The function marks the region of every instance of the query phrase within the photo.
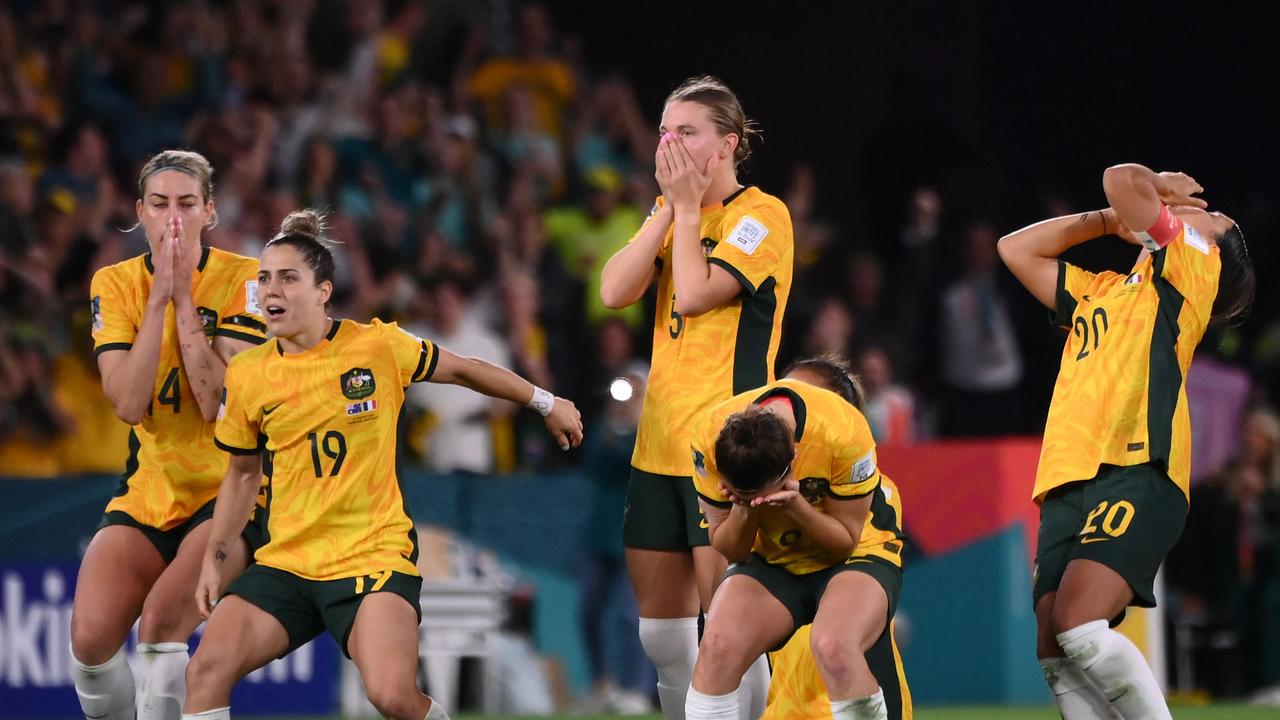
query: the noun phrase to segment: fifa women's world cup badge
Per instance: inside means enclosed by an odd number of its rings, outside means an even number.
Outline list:
[[[342,375],[340,379],[342,391],[345,397],[354,400],[359,400],[368,397],[374,393],[376,388],[375,380],[371,370],[363,368],[353,368]]]

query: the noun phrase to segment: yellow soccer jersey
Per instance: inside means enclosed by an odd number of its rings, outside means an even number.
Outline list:
[[[857,545],[849,556],[835,555],[813,542],[782,509],[764,507],[760,509],[759,530],[752,552],[796,575],[819,571],[840,562],[855,562],[859,558],[874,556],[902,567],[901,501],[895,485],[878,470],[874,441],[867,421],[858,410],[833,392],[796,380],[782,379],[722,402],[702,414],[695,424],[692,458],[694,487],[702,500],[717,507],[730,508],[730,501],[719,491],[722,480],[716,468],[713,448],[726,419],[732,414],[779,395],[791,401],[796,418],[796,455],[791,468],[805,499],[822,512],[829,496],[840,499],[858,498],[873,493],[870,511]]]
[[[227,467],[226,455],[213,445],[213,424],[203,420],[182,365],[173,303],[166,307],[153,399],[141,422],[133,427],[129,439],[130,452],[120,487],[106,511],[123,511],[139,523],[168,531],[188,519],[198,508],[215,497]],[[259,344],[265,341],[265,328],[257,304],[257,260],[216,249],[204,248],[191,291],[207,337],[221,336]],[[130,349],[143,319],[154,270],[149,253],[96,271],[91,282],[92,335],[96,353]]]
[[[702,247],[710,262],[725,269],[741,283],[743,291],[736,301],[694,318],[683,317],[675,311],[674,280],[671,272],[673,228],[668,230],[660,257],[654,259],[660,269],[657,292],[657,310],[654,322],[652,363],[632,463],[639,470],[662,475],[691,476],[687,443],[693,419],[703,410],[734,395],[774,380],[774,364],[793,275],[793,240],[791,219],[783,202],[753,187],[746,187],[715,206],[702,208]],[[659,196],[657,207],[666,202]]]
[[[1094,478],[1102,464],[1128,466],[1151,462],[1160,465],[1185,494],[1189,494],[1190,424],[1185,386],[1186,374],[1195,350],[1206,329],[1217,290],[1220,265],[1219,251],[1178,219],[1175,240],[1154,254],[1143,252],[1128,276],[1112,272],[1091,273],[1060,260],[1054,321],[1069,330],[1046,424],[1033,497],[1038,503],[1048,491],[1065,484]]]
[[[830,701],[825,685],[812,653],[810,643],[812,625],[804,625],[797,630],[782,649],[769,653],[772,680],[769,687],[767,706],[761,720],[811,720],[831,717]],[[892,654],[892,669],[887,663],[871,667],[885,694],[887,705],[900,711],[896,714],[902,720],[913,719],[913,706],[900,654],[893,636],[892,621],[890,627],[890,650]],[[881,677],[880,673],[894,672],[895,677]],[[896,692],[896,700],[889,695]]]
[[[265,452],[264,469],[267,475],[267,544],[255,553],[256,562],[314,580],[330,580],[390,570],[416,576],[417,544],[412,522],[406,512],[396,470],[396,429],[407,385],[431,378],[439,357],[435,344],[377,320],[368,325],[335,319],[326,338],[308,351],[286,355],[277,340],[234,357],[227,370],[224,402],[216,428],[217,446],[236,455]]]

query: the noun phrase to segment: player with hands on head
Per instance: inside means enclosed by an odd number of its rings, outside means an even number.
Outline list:
[[[1160,564],[1181,533],[1188,510],[1191,430],[1185,379],[1196,349],[1209,326],[1241,321],[1252,305],[1255,273],[1239,226],[1222,212],[1207,212],[1201,185],[1186,173],[1156,173],[1141,165],[1125,164],[1108,168],[1102,177],[1109,208],[1039,222],[1003,237],[997,246],[1004,262],[1035,298],[1051,310],[1053,321],[1068,330],[1048,416],[1033,494],[1041,512],[1032,592],[1038,627],[1037,655],[1063,718],[1169,718],[1159,685],[1138,649],[1114,629],[1128,606],[1155,607],[1154,580]],[[1133,266],[1125,273],[1086,271],[1060,258],[1069,248],[1110,233],[1142,247]]]
[[[397,420],[407,386],[413,382],[454,383],[497,398],[525,404],[543,415],[549,433],[566,450],[582,442],[582,419],[571,402],[532,385],[514,373],[481,360],[461,357],[378,319],[367,325],[328,316],[335,264],[319,213],[305,209],[291,214],[262,254],[259,274],[260,302],[273,340],[235,358],[227,369],[225,393],[216,428],[216,444],[233,457],[220,491],[195,599],[208,624],[187,672],[188,692],[183,718],[229,719],[231,689],[242,677],[328,630],[356,665],[371,703],[386,717],[406,720],[447,719],[446,711],[417,689],[420,576],[416,566],[418,549],[413,523],[406,511],[395,468]],[[252,505],[261,467],[268,477],[266,540],[249,569],[232,582],[227,561],[240,518]]]

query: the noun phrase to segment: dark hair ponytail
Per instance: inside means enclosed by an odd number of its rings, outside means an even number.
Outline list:
[[[851,364],[842,356],[832,353],[793,361],[782,373],[783,378],[798,370],[807,370],[823,378],[825,388],[839,395],[857,409],[862,410],[865,404],[865,393],[857,376],[853,371]]]
[[[1256,280],[1254,268],[1239,224],[1232,226],[1217,239],[1221,264],[1217,293],[1212,308],[1210,321],[1211,325],[1232,327],[1243,323],[1251,310],[1256,290]]]

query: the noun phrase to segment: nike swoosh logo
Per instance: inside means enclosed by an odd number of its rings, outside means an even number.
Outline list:
[[[1091,300],[1091,295],[1085,293],[1082,297],[1083,300],[1087,302]]]
[[[1080,540],[1080,544],[1086,544],[1090,543],[1107,541],[1112,538],[1107,538],[1084,538]]]
[[[265,415],[269,415],[284,404],[282,402],[270,408],[265,408],[264,406],[263,413]]]

